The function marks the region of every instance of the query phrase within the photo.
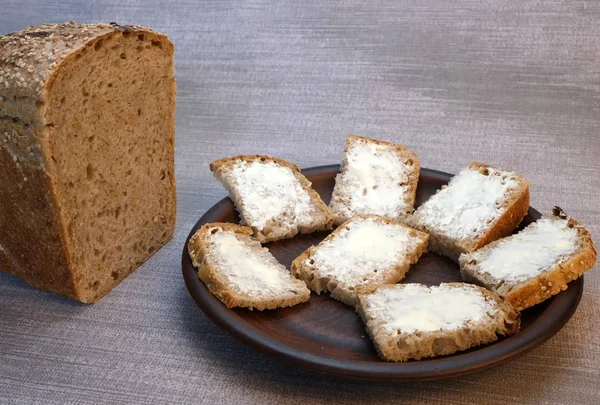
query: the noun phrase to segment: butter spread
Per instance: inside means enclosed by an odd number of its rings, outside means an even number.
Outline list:
[[[566,220],[543,218],[529,226],[519,233],[500,240],[494,248],[489,250],[489,255],[481,259],[479,263],[480,271],[487,273],[495,278],[510,281],[520,281],[532,278],[550,269],[559,263],[566,261],[569,255],[573,254],[578,248],[576,229],[569,228]]]
[[[364,278],[373,276],[375,270],[384,270],[393,265],[403,263],[405,255],[419,243],[420,239],[410,236],[410,229],[398,224],[388,224],[376,221],[372,218],[356,218],[346,225],[350,229],[341,228],[332,240],[322,242],[316,249],[311,258],[307,260],[307,264],[314,266],[316,275],[320,277],[330,277],[350,285],[356,285],[364,283]]]
[[[481,232],[489,227],[491,223],[499,218],[506,210],[504,202],[509,191],[518,187],[518,182],[513,178],[515,173],[488,168],[488,175],[481,174],[479,170],[468,168],[462,170],[453,178],[448,186],[433,196],[418,209],[417,216],[424,221],[428,229],[435,229],[439,230],[448,236],[456,239],[471,238],[477,237]]]
[[[315,209],[307,191],[303,187],[290,168],[268,161],[263,162],[259,161],[247,162],[239,160],[233,165],[231,174],[235,190],[241,199],[241,210],[247,225],[262,230],[269,221],[285,215],[295,218],[295,223],[302,226],[312,224],[311,212]]]
[[[352,142],[347,150],[344,170],[338,177],[336,187],[340,190],[344,190],[347,195],[347,203],[338,207],[347,218],[359,214],[375,214],[395,218],[407,210],[406,198],[409,191],[408,176],[413,167],[407,166],[402,158],[389,146],[360,142]]]
[[[444,285],[429,287],[419,284],[407,284],[400,288],[381,288],[366,296],[369,315],[374,317],[382,322],[382,327],[392,333],[398,334],[420,332],[429,332],[441,330],[455,330],[464,326],[469,321],[475,323],[485,318],[488,312],[492,315],[495,311],[494,304],[486,299],[478,290],[470,288],[460,288]]]
[[[290,285],[292,277],[284,266],[279,263],[265,248],[257,249],[250,246],[247,241],[240,241],[233,232],[222,231],[210,235],[212,246],[211,252],[213,255],[212,259],[216,262],[222,273],[228,280],[231,287],[239,292],[248,294],[269,293],[280,291]],[[256,246],[260,244],[255,242]]]

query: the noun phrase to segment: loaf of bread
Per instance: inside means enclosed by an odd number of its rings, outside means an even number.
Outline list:
[[[529,206],[529,181],[516,173],[492,167],[481,163],[474,162],[462,170],[445,186],[424,203],[407,219],[407,223],[430,234],[430,249],[457,262],[460,254],[472,252],[493,241],[510,234],[527,214]]]
[[[251,228],[229,223],[210,223],[205,225],[193,235],[188,244],[188,251],[194,265],[199,271],[199,277],[211,292],[229,308],[238,307],[261,310],[292,306],[307,301],[310,297],[310,291],[303,282],[294,278],[286,268],[275,259],[267,249],[251,236],[253,232]]]
[[[416,263],[422,253],[426,251],[429,237],[426,233],[413,229],[384,217],[375,215],[360,215],[352,218],[344,223],[318,245],[310,248],[293,261],[291,268],[293,274],[306,282],[309,288],[318,294],[326,291],[330,292],[332,298],[339,300],[348,305],[354,305],[356,297],[355,289],[358,285],[395,283],[403,279],[411,264]]]
[[[493,293],[481,287],[464,283],[443,283],[438,286],[429,287],[419,284],[373,285],[362,285],[356,288],[357,298],[356,310],[361,317],[380,357],[388,361],[403,361],[451,354],[468,348],[497,340],[498,335],[510,335],[516,333],[520,326],[520,315],[512,306]]]
[[[268,156],[250,155],[220,159],[211,163],[210,168],[214,175],[228,191],[241,218],[241,224],[249,226],[259,242],[263,243],[292,237],[299,233],[308,233],[331,229],[333,225],[333,216],[318,194],[311,188],[311,184],[296,166],[286,161]]]
[[[376,214],[395,220],[399,220],[413,212],[420,169],[420,162],[416,155],[404,146],[357,136],[349,135],[347,139],[340,173],[336,177],[330,206],[338,225],[356,215],[367,214]]]
[[[71,22],[33,27],[0,38],[0,269],[21,278],[39,289],[52,291],[86,303],[96,302],[135,269],[173,236],[176,213],[174,170],[174,112],[176,91],[173,64],[174,48],[166,36],[140,26],[122,26],[115,24],[80,24]]]
[[[596,262],[597,252],[588,231],[575,220],[555,215],[548,215],[529,225],[519,233],[496,241],[472,253],[460,255],[459,260],[463,280],[485,286],[507,300],[519,311],[537,304],[566,289],[569,282],[577,279],[587,270],[591,269]]]

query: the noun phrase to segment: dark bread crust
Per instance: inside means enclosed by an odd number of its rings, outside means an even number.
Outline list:
[[[346,225],[356,219],[365,219],[372,218],[384,224],[388,224],[399,225],[409,229],[422,239],[422,243],[418,245],[416,250],[407,256],[408,262],[396,265],[390,272],[386,272],[380,271],[364,283],[385,284],[389,284],[396,283],[403,279],[412,264],[416,263],[421,255],[426,252],[429,239],[429,235],[427,233],[414,229],[385,217],[370,214],[368,215],[358,215],[348,220],[341,225],[323,240],[319,245],[310,247],[293,261],[291,267],[291,271],[294,276],[304,281],[311,290],[319,295],[323,292],[329,291],[332,298],[339,300],[348,305],[354,306],[356,297],[355,294],[351,294],[346,291],[346,287],[357,287],[352,286],[348,286],[342,281],[331,278],[317,278],[314,273],[315,270],[305,263],[319,247],[321,244],[326,243],[337,237],[337,235],[343,231]]]
[[[75,274],[70,269],[70,263],[66,253],[67,243],[61,230],[60,219],[50,177],[41,167],[22,164],[22,174],[7,149],[0,147],[0,174],[2,184],[0,188],[0,269],[24,280],[37,289],[52,291],[73,299],[80,299],[75,288]],[[7,121],[0,120],[0,134],[9,129],[16,129],[17,123],[9,126]],[[46,132],[42,129],[30,130],[18,125],[18,134],[27,131]],[[25,174],[27,181],[12,181],[12,179],[22,179]]]
[[[481,292],[488,301],[494,301],[498,309],[495,319],[476,325],[468,324],[461,328],[449,331],[420,332],[409,334],[391,336],[380,329],[372,329],[375,325],[371,323],[371,316],[365,307],[366,303],[365,297],[380,289],[391,289],[402,288],[403,284],[393,285],[362,285],[357,287],[357,304],[355,309],[363,321],[370,337],[380,358],[387,361],[405,361],[411,359],[419,360],[423,358],[447,355],[476,346],[497,340],[498,335],[511,335],[519,331],[520,325],[520,314],[508,303],[504,301],[496,294],[484,288],[470,284],[460,283],[442,283],[449,286],[476,289]]]
[[[71,21],[67,23],[57,24],[47,24],[0,36],[0,75],[5,74],[4,81],[0,81],[0,93],[4,98],[4,102],[0,102],[0,116],[18,118],[19,122],[35,126],[45,126],[44,117],[48,99],[47,95],[50,91],[57,71],[64,65],[98,42],[114,35],[147,35],[173,53],[173,46],[165,35],[157,33],[149,28],[135,25],[120,25],[116,23],[103,23],[83,24]]]
[[[216,268],[207,263],[205,259],[207,254],[208,238],[210,233],[217,229],[221,231],[230,231],[241,235],[252,236],[253,232],[250,227],[229,223],[220,223],[216,222],[203,225],[192,237],[188,244],[188,252],[192,260],[193,264],[199,271],[199,277],[207,287],[209,291],[229,308],[238,307],[243,307],[251,310],[255,309],[260,311],[270,309],[293,306],[306,301],[310,298],[310,291],[305,288],[303,292],[298,294],[289,293],[284,297],[276,299],[269,297],[252,298],[237,293],[231,289],[227,281]]]
[[[264,243],[286,238],[290,238],[294,236],[298,233],[310,233],[320,231],[331,230],[334,225],[334,218],[329,208],[322,200],[319,194],[312,188],[312,184],[301,172],[299,167],[285,160],[264,155],[239,155],[232,157],[224,158],[216,160],[210,163],[210,169],[213,174],[217,173],[221,170],[231,167],[237,161],[243,161],[249,163],[257,161],[264,162],[271,162],[289,168],[297,179],[301,184],[303,189],[307,191],[310,197],[311,201],[315,204],[318,215],[323,216],[324,219],[316,222],[313,226],[305,227],[298,225],[297,232],[291,232],[282,237],[275,237],[271,234],[266,234],[260,230],[254,228],[254,235],[259,242]],[[239,213],[243,223],[247,223],[244,219],[243,214],[238,207],[234,195],[230,192],[230,197],[236,204],[236,209]]]
[[[488,288],[496,292],[520,311],[538,304],[568,288],[568,283],[578,278],[586,271],[594,267],[597,259],[597,252],[588,230],[580,225],[575,219],[569,218],[569,227],[576,228],[578,233],[581,244],[576,253],[568,260],[531,279],[516,284],[506,283],[500,283],[500,280],[485,280],[477,271],[477,265],[469,264],[469,255],[460,258],[462,280]],[[500,242],[498,241],[488,247],[492,249]]]
[[[411,150],[402,145],[355,135],[349,134],[345,145],[344,156],[346,155],[352,142],[362,142],[370,144],[375,144],[385,146],[394,150],[400,156],[412,159],[414,170],[408,173],[408,186],[409,190],[405,202],[408,208],[401,214],[408,215],[413,211],[416,198],[416,193],[419,179],[420,167],[420,161],[417,155]],[[334,191],[330,205],[333,208],[334,202],[343,205],[347,205],[346,201],[336,193],[334,187]],[[349,219],[343,215],[334,212],[335,220],[335,224],[339,226],[344,222]],[[341,172],[344,172],[345,158],[342,162]],[[337,179],[340,174],[336,175],[336,184]]]

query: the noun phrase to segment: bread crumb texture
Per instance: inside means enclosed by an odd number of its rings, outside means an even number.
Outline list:
[[[63,24],[47,24],[0,37],[0,171],[7,174],[0,191],[0,228],[5,236],[0,236],[5,252],[0,257],[0,266],[38,288],[57,292],[84,302],[94,302],[98,300],[171,238],[174,229],[176,209],[174,169],[174,113],[176,89],[173,77],[173,46],[165,36],[143,27],[117,24],[82,24],[71,22]]]

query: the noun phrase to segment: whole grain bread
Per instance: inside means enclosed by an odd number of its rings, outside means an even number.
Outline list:
[[[463,280],[481,285],[495,292],[509,302],[518,310],[523,310],[539,303],[568,288],[568,283],[578,278],[586,271],[592,268],[596,263],[597,253],[589,232],[574,219],[552,215],[548,215],[533,223],[518,233],[491,243],[472,253],[460,255],[459,262]]]
[[[356,310],[362,319],[380,357],[388,361],[401,361],[446,355],[497,340],[498,335],[512,335],[520,329],[520,315],[511,305],[503,301],[498,295],[481,287],[464,283],[443,283],[438,286],[429,287],[419,284],[373,285],[363,285],[356,287],[357,301]]]
[[[211,292],[229,308],[238,307],[261,310],[292,306],[307,301],[310,297],[310,291],[303,282],[294,278],[287,269],[272,256],[268,249],[263,247],[251,236],[253,232],[251,228],[229,223],[210,223],[202,226],[189,241],[188,251],[194,265],[199,271],[199,277]]]
[[[260,155],[246,155],[216,160],[209,165],[214,175],[226,188],[240,215],[242,224],[251,227],[255,237],[262,243],[293,237],[299,233],[308,233],[325,230],[330,230],[333,226],[333,217],[329,209],[316,192],[311,188],[311,184],[296,166],[284,160]]]
[[[140,26],[122,26],[115,24],[81,24],[72,22],[63,24],[48,24],[0,37],[0,192],[0,269],[23,279],[38,289],[49,290],[87,303],[96,302],[172,237],[175,225],[176,203],[174,172],[174,113],[176,88],[173,76],[173,46],[166,36]]]
[[[330,206],[338,225],[356,215],[367,214],[375,214],[384,216],[394,220],[399,220],[413,212],[420,169],[420,163],[418,157],[410,150],[402,145],[395,144],[352,135],[348,135],[340,172],[336,177]]]
[[[529,180],[516,173],[486,165],[482,163],[474,162],[462,170],[445,186],[419,207],[406,221],[409,225],[430,233],[430,249],[457,262],[461,253],[472,252],[496,240],[512,233],[528,212],[529,204]]]
[[[328,291],[332,297],[349,305],[354,305],[356,297],[355,290],[357,286],[364,284],[374,284],[395,283],[403,279],[412,264],[416,263],[422,253],[426,251],[429,237],[426,233],[413,229],[384,217],[375,215],[358,215],[345,222],[319,244],[308,249],[293,261],[291,269],[293,275],[305,281],[309,288],[318,294]]]

